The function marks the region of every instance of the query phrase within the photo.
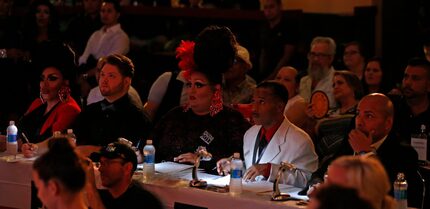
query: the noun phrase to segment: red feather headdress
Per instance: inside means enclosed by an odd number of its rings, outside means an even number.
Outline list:
[[[191,41],[186,41],[182,40],[180,45],[179,46],[176,50],[176,58],[180,60],[178,65],[181,70],[184,71],[184,76],[185,78],[189,78],[191,71],[193,71],[194,70],[196,66],[194,60],[194,50],[195,42]]]

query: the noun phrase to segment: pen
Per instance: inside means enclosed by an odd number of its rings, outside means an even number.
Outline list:
[[[21,134],[25,142],[26,143],[30,146],[30,150],[33,151],[34,147],[33,149],[33,144],[29,142],[29,140],[24,133],[25,132],[21,132]]]
[[[30,143],[28,139],[24,133],[22,132],[21,134],[25,142],[26,143],[30,144]]]

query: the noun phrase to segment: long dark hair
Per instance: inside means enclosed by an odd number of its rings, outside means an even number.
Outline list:
[[[48,7],[50,12],[50,19],[48,27],[48,36],[49,40],[61,40],[61,35],[58,14],[55,7],[53,5],[49,0],[34,0],[30,5],[25,19],[23,24],[24,24],[23,28],[24,28],[23,32],[27,47],[30,47],[31,43],[35,41],[38,33],[38,27],[36,21],[37,6],[43,5]]]
[[[371,62],[378,62],[380,66],[382,71],[382,75],[381,82],[379,86],[379,89],[377,93],[381,93],[385,94],[389,92],[394,86],[394,83],[391,75],[392,74],[387,71],[386,66],[382,58],[383,57],[373,57],[369,59],[368,60],[366,64],[366,68],[364,69],[362,78],[361,82],[363,87],[364,93],[364,95],[366,95],[370,93],[369,91],[369,87],[365,80],[365,72],[367,68],[367,64]]]

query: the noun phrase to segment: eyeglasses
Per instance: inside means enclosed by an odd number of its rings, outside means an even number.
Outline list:
[[[323,53],[309,52],[308,54],[308,58],[318,58],[318,59],[322,58],[326,58],[330,56],[331,56],[331,54]]]

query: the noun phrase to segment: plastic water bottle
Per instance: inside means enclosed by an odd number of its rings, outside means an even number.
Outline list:
[[[236,153],[238,152],[234,153],[233,158],[231,162],[231,169],[230,173],[231,173],[229,186],[229,190],[232,195],[233,193],[233,195],[242,193],[242,177],[243,177],[242,173],[243,167],[243,163],[241,159],[240,158],[240,153]]]
[[[396,199],[398,207],[398,209],[406,209],[408,208],[407,203],[407,192],[408,184],[405,178],[405,177],[404,173],[399,172],[397,175],[397,178],[394,183],[394,198]]]
[[[16,126],[14,121],[11,121],[10,120],[9,125],[7,128],[7,153],[9,154],[16,155],[18,151],[17,136],[18,130]]]
[[[148,180],[154,175],[155,171],[155,164],[154,166],[155,158],[155,148],[152,144],[152,140],[148,140],[147,139],[146,144],[143,149],[144,158],[143,171],[144,176],[143,177],[144,181]]]

